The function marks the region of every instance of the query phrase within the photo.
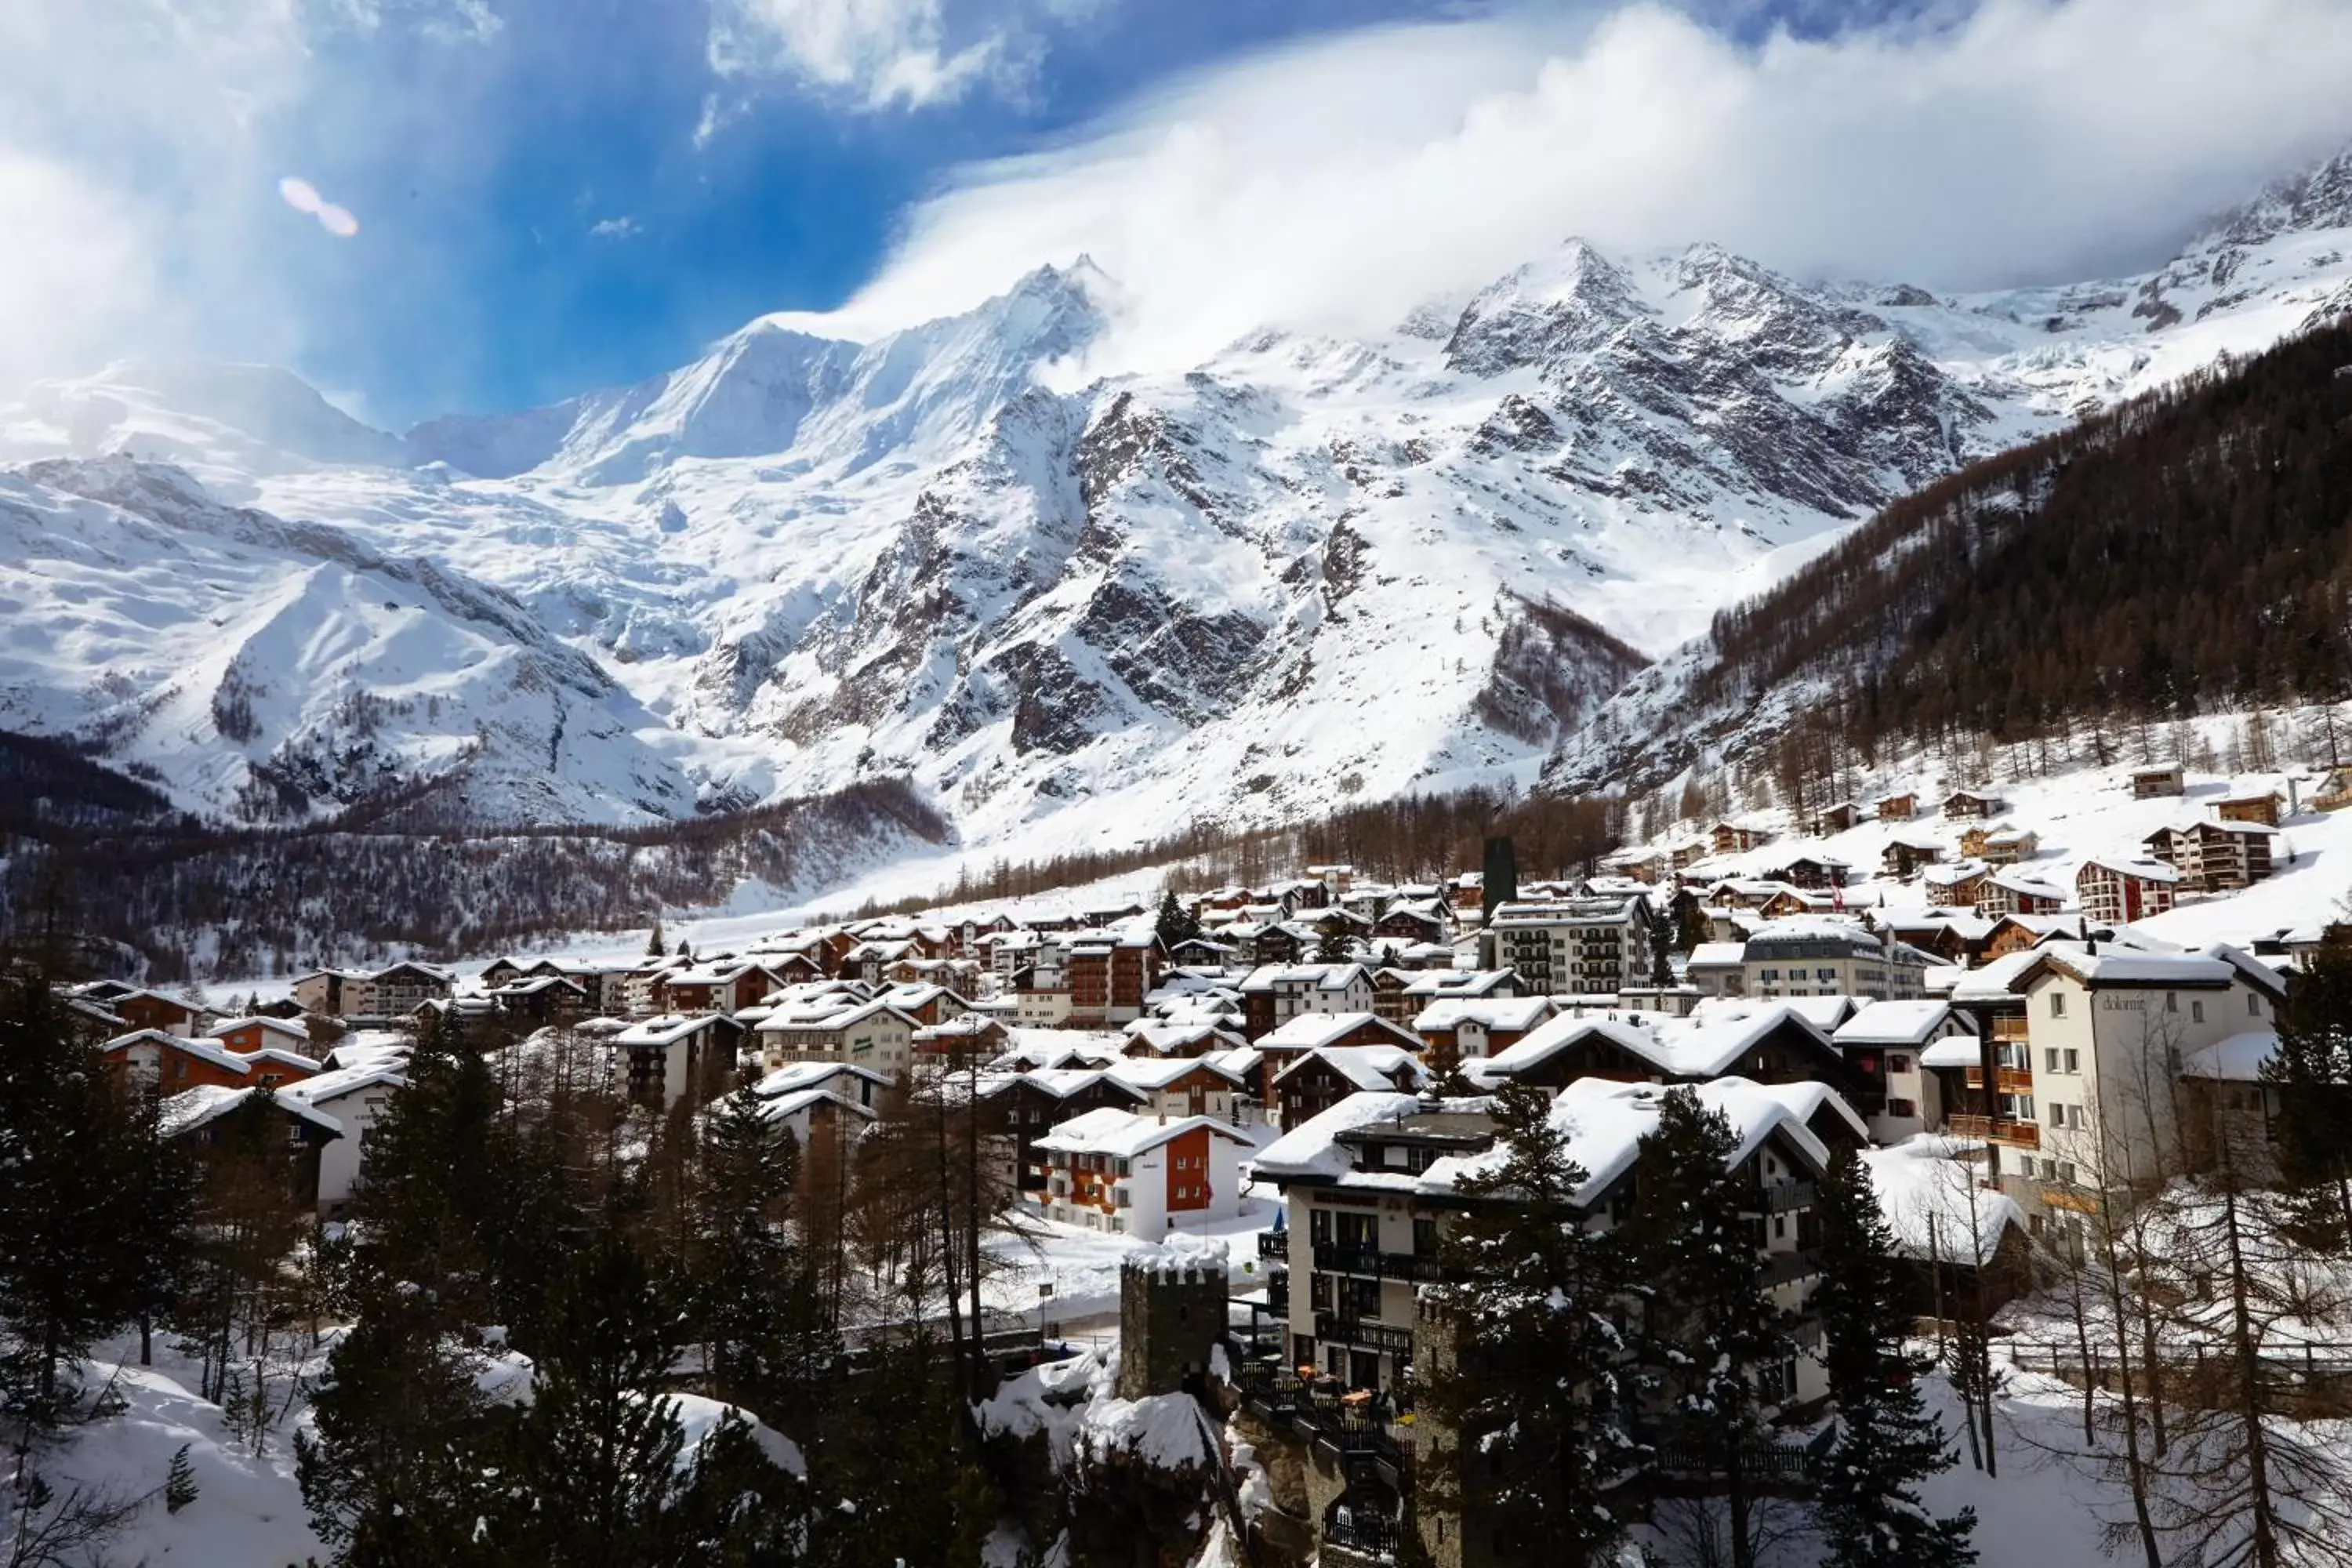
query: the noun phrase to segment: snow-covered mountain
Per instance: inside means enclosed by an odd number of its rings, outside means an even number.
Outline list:
[[[1208,816],[1238,822],[1534,769],[1638,670],[1885,503],[1957,467],[2352,302],[2352,153],[2263,195],[2142,279],[1948,299],[1904,284],[1800,283],[1714,247],[1621,257],[1573,239],[1463,299],[1430,302],[1388,331],[1346,340],[1266,328],[1181,374],[1119,374],[1070,389],[1123,300],[1090,264],[1043,268],[975,310],[857,344],[758,321],[666,376],[510,416],[435,419],[398,439],[349,421],[282,372],[124,366],[0,410],[0,459],[47,458],[6,477],[27,541],[6,571],[13,635],[0,645],[0,726],[72,733],[159,768],[185,804],[240,816],[257,784],[325,805],[380,776],[431,773],[473,745],[478,811],[631,819],[906,774],[974,840],[1042,845],[1132,839]],[[251,734],[215,714],[228,663],[263,697]],[[387,704],[404,713],[352,747],[331,716]],[[137,603],[93,600],[113,573],[142,583]],[[107,566],[82,535],[139,531]],[[435,573],[450,598],[376,586]],[[190,481],[106,454],[175,463]],[[387,600],[432,628],[397,631]]]

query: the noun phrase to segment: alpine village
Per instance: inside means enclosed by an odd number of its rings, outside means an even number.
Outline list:
[[[829,598],[805,645],[735,643],[677,689],[751,691],[737,719],[610,719],[663,646],[614,653],[531,594],[263,510],[513,509],[604,505],[584,458],[309,459],[233,484],[204,445],[253,409],[110,391],[132,437],[0,468],[0,551],[28,555],[85,527],[90,561],[201,547],[188,581],[273,551],[365,578],[334,614],[471,626],[513,686],[441,751],[401,749],[429,700],[304,685],[357,618],[205,691],[81,668],[107,718],[58,721],[0,680],[0,1564],[7,1568],[2344,1568],[2352,1553],[2352,151],[2218,226],[2147,284],[1979,301],[1799,288],[1721,251],[1621,268],[1589,248],[1381,341],[1444,396],[1519,375],[1486,423],[1339,453],[1349,510],[1296,560],[1285,624],[1192,606],[1255,513],[1295,502],[1205,422],[1276,418],[1226,357],[1174,390],[991,391],[986,452],[938,468],[857,602]],[[1726,590],[1689,638],[1638,652],[1558,578],[1446,607],[1444,505],[1559,483],[1631,405],[1660,446],[1613,468],[1612,517],[1714,508],[1776,464],[1893,476],[1814,501],[1837,531]],[[1749,356],[1890,352],[1900,410],[1805,405],[1768,431],[1689,412],[1730,360],[1633,393],[1573,354],[1715,353],[1639,289],[1768,300]],[[2001,403],[2063,353],[1951,383],[1916,348],[1946,330],[2168,343],[2265,289],[2265,327],[2108,396]],[[982,573],[1035,565],[1003,511],[1023,422],[1063,419],[1072,553],[1103,585],[1083,622],[993,653],[1074,589],[994,608]],[[679,496],[627,549],[677,574],[726,488],[800,483],[780,444],[678,453]],[[1060,273],[921,341],[942,355],[1103,287]],[[765,749],[835,768],[676,797],[662,769]],[[653,416],[704,383],[682,376],[549,426]],[[1944,434],[1934,462],[1887,456],[1915,416]],[[1155,538],[1175,565],[1146,590],[1118,575]],[[650,804],[604,812],[598,754]],[[297,700],[343,728],[274,741]],[[1327,688],[1345,644],[1388,649]],[[36,603],[0,574],[0,623]],[[52,567],[60,605],[96,580]]]

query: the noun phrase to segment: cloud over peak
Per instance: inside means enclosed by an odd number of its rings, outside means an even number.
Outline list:
[[[1711,238],[1783,268],[1972,288],[2148,264],[2204,216],[2352,134],[2352,9],[2327,0],[2172,0],[2158,21],[2141,0],[1990,0],[1939,26],[1911,21],[1742,45],[1669,5],[1643,1],[1560,22],[1515,15],[1362,29],[1222,66],[1154,94],[1067,144],[970,169],[912,215],[890,262],[828,325],[858,336],[964,308],[1044,260],[1090,253],[1128,289],[1136,306],[1099,369],[1191,363],[1264,322],[1341,330],[1390,323],[1420,302],[1473,289],[1575,234],[1610,247],[1648,250]]]

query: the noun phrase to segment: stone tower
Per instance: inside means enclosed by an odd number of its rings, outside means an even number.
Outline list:
[[[1210,1371],[1215,1348],[1225,1333],[1228,1289],[1228,1253],[1223,1242],[1181,1237],[1125,1258],[1121,1270],[1121,1338],[1117,1389],[1119,1398],[1135,1399],[1201,1386]]]

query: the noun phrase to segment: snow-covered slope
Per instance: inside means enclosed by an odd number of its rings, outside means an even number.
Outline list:
[[[693,801],[692,785],[638,739],[652,721],[588,656],[562,643],[513,601],[430,559],[386,557],[336,530],[221,506],[179,469],[119,458],[42,460],[0,475],[0,729],[81,736],[188,805],[250,819],[299,818],[405,780],[460,773],[471,807],[490,820],[676,815]]]
[[[433,420],[397,441],[250,387],[251,377],[112,372],[0,412],[0,455],[169,453],[224,500],[318,522],[387,559],[418,557],[508,595],[545,637],[577,655],[580,680],[512,692],[456,640],[388,686],[443,681],[456,732],[528,696],[545,735],[598,733],[597,763],[558,757],[543,800],[489,792],[482,808],[613,815],[803,793],[879,773],[907,773],[975,839],[1038,847],[1139,837],[1202,816],[1262,821],[1347,800],[1507,775],[1522,778],[1634,672],[1881,505],[1952,468],[2231,352],[2255,348],[2352,297],[2352,154],[2266,195],[2145,279],[1948,300],[1901,284],[1801,284],[1708,245],[1661,256],[1613,256],[1573,240],[1460,300],[1432,302],[1387,332],[1347,341],[1266,328],[1186,372],[1068,384],[1121,300],[1091,265],[1045,268],[976,310],[856,344],[759,321],[668,375],[518,415]],[[135,665],[115,646],[86,645],[66,668],[115,707],[167,708],[192,660]],[[255,679],[311,714],[373,681],[345,660],[331,677],[287,649],[255,648]],[[32,585],[51,569],[28,560],[16,595],[25,642],[61,649],[85,608]],[[115,741],[89,698],[18,707],[19,723]],[[170,743],[205,777],[234,775],[247,747],[183,724]],[[202,625],[223,611],[192,587],[165,617]],[[374,756],[425,768],[439,754],[422,734]],[[596,714],[559,724],[548,704],[561,689]]]

